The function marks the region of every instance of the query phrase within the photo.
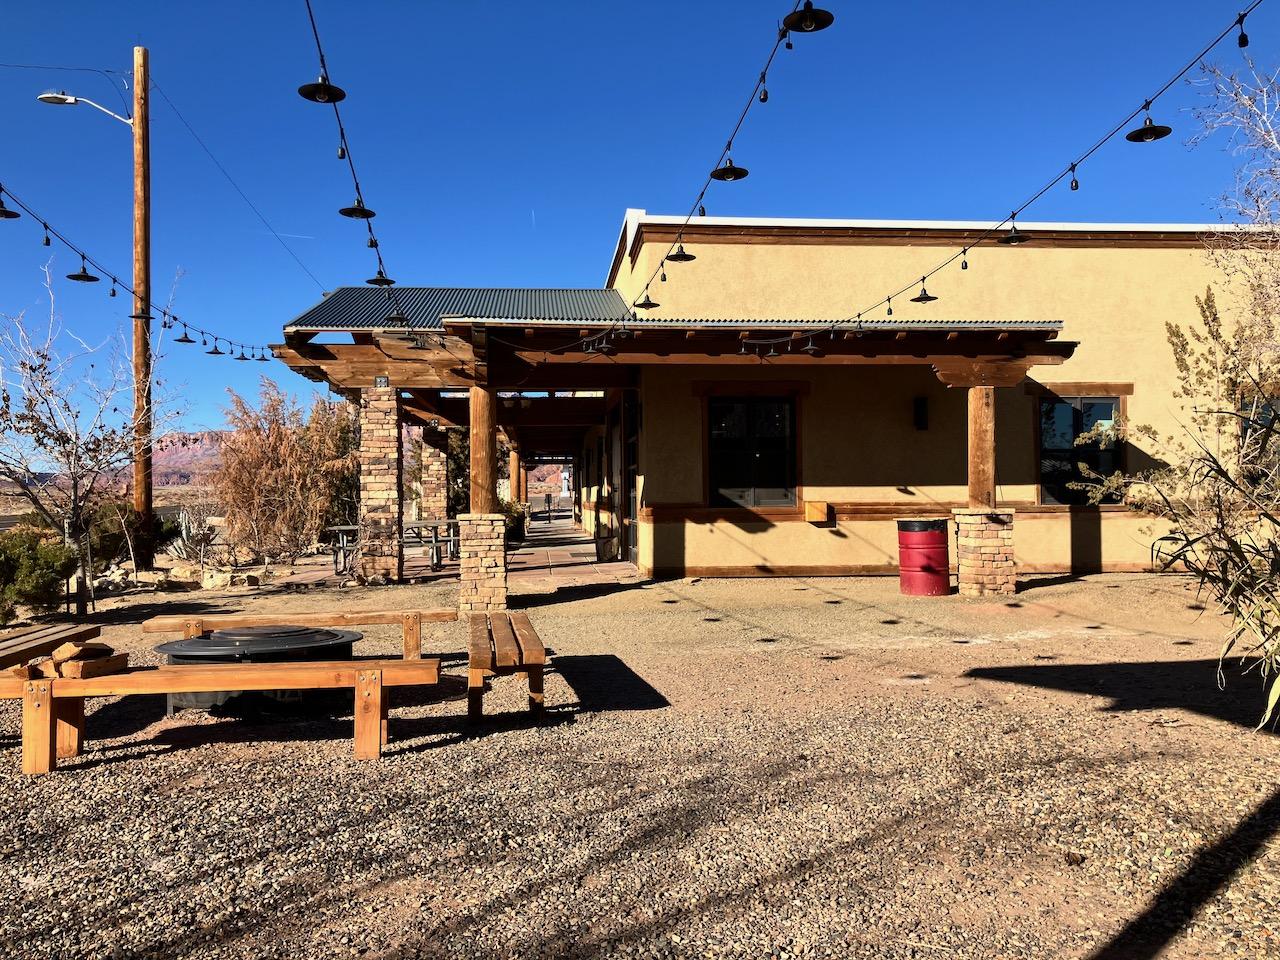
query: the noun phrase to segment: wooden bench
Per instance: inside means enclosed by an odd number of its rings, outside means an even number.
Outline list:
[[[46,655],[65,642],[90,640],[99,638],[101,631],[99,626],[80,624],[50,624],[23,628],[0,634],[0,669],[27,662],[32,659]]]
[[[384,687],[434,685],[439,680],[439,659],[365,660],[305,663],[256,663],[135,667],[116,674],[85,679],[60,678],[23,681],[16,678],[0,678],[0,698],[22,699],[22,772],[29,775],[54,771],[58,759],[80,755],[85,721],[84,700],[91,697],[208,692],[226,690],[304,690],[354,688],[355,694],[354,727],[355,757],[363,759],[377,758],[387,740],[387,700]]]
[[[199,636],[211,630],[257,626],[352,627],[372,625],[400,624],[403,632],[403,656],[407,660],[420,658],[422,649],[421,629],[424,623],[455,621],[458,616],[456,609],[422,609],[418,610],[359,610],[347,612],[315,613],[176,615],[160,616],[144,621],[142,628],[144,633],[165,633],[180,632],[184,638]]]
[[[473,614],[471,618],[468,654],[468,717],[473,721],[483,716],[483,698],[490,677],[524,673],[527,679],[530,711],[537,713],[543,709],[543,674],[546,658],[544,645],[524,612],[509,613]]]

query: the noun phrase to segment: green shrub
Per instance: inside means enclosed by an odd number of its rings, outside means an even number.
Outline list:
[[[63,600],[66,580],[75,572],[77,565],[75,552],[44,531],[29,528],[15,530],[0,536],[0,624],[13,619],[17,603],[22,603],[42,612],[56,609]]]
[[[526,533],[526,515],[521,504],[508,500],[500,500],[500,510],[505,520],[505,532],[507,541],[521,541],[525,539]]]

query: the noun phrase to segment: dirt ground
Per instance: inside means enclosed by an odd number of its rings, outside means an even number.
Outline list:
[[[377,763],[352,759],[350,707],[329,717],[163,715],[158,697],[91,702],[86,753],[49,777],[20,776],[17,704],[0,706],[0,955],[31,957],[945,957],[1192,958],[1280,956],[1280,737],[1252,731],[1262,706],[1260,681],[1229,668],[1221,691],[1215,677],[1222,624],[1178,577],[1109,575],[1029,579],[1009,602],[900,597],[893,579],[787,579],[588,584],[514,595],[553,652],[545,722],[529,723],[518,680],[498,679],[485,707],[495,718],[475,730],[462,719],[462,624],[433,626],[427,649],[444,657],[445,682],[433,693],[395,691],[388,753]],[[136,623],[159,612],[453,606],[456,583],[423,586],[121,598],[99,612],[105,639],[147,663],[158,660]],[[371,628],[358,653],[398,653],[398,628]]]

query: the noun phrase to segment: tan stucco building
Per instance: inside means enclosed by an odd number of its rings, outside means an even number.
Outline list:
[[[1008,246],[983,238],[989,224],[650,216],[629,210],[600,290],[495,290],[397,289],[403,322],[378,291],[343,288],[289,325],[277,354],[297,369],[355,397],[384,384],[403,419],[447,428],[489,418],[528,462],[557,456],[575,463],[577,516],[605,552],[627,557],[652,576],[887,573],[897,569],[895,518],[943,516],[974,506],[1013,515],[1017,569],[1032,572],[1148,569],[1155,530],[1120,504],[1091,506],[1070,486],[1078,459],[1106,472],[1148,464],[1151,450],[1072,446],[1076,434],[1117,417],[1169,431],[1178,427],[1175,369],[1164,326],[1196,316],[1195,299],[1216,279],[1204,251],[1208,228],[1198,226],[1020,223],[1030,242]],[[953,263],[926,281],[933,302],[916,302],[920,277],[954,254]],[[677,244],[697,259],[668,260]]]

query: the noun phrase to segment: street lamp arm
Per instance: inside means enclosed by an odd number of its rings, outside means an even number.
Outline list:
[[[119,115],[97,103],[86,98],[80,97],[75,97],[76,102],[87,104],[108,115],[132,127],[132,122],[129,118]]]

